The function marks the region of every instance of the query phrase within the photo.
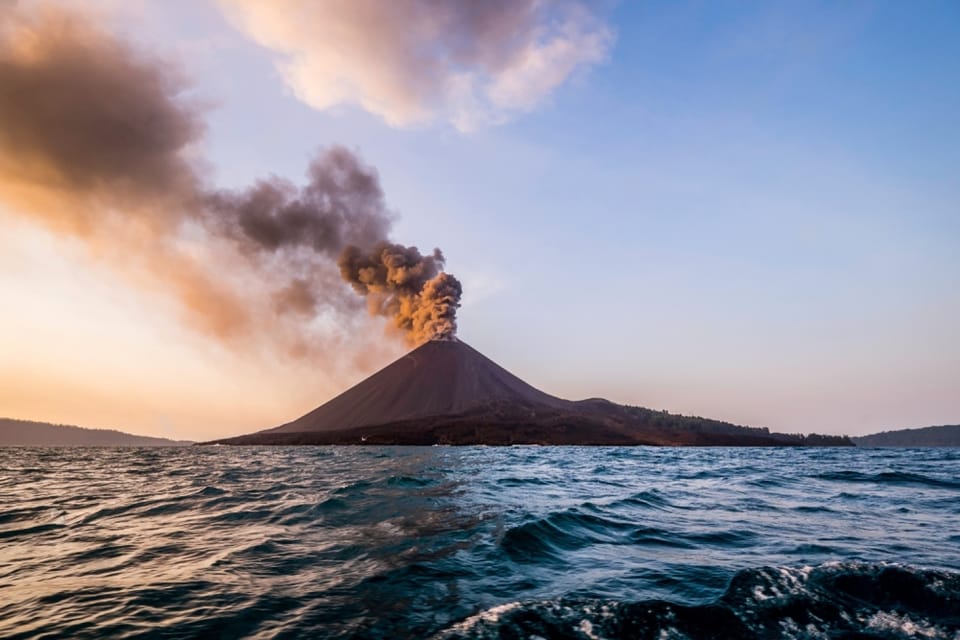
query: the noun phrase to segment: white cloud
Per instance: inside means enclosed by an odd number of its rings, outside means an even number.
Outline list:
[[[613,31],[588,5],[575,0],[331,0],[305,3],[298,0],[219,0],[232,21],[258,43],[276,52],[278,68],[297,97],[319,110],[342,104],[355,104],[399,127],[445,120],[464,131],[499,123],[539,106],[576,71],[605,61],[614,39]]]

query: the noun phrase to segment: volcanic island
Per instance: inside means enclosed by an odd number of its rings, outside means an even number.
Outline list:
[[[458,338],[431,339],[304,416],[283,425],[242,436],[218,440],[207,444],[244,445],[592,445],[615,446],[641,445],[660,446],[854,446],[846,436],[784,434],[704,418],[683,416],[644,408],[617,404],[601,398],[573,401],[552,396],[523,381]]]

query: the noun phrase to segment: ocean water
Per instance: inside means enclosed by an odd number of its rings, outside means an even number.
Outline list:
[[[0,449],[0,637],[7,638],[781,638],[960,638],[960,449],[853,449],[449,447],[352,447],[256,448],[196,447],[180,449]]]

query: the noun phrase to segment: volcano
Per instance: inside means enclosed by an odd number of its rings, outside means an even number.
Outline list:
[[[251,445],[350,444],[409,445],[455,444],[460,445],[562,444],[567,445],[744,445],[754,446],[849,445],[849,439],[831,436],[802,436],[772,433],[764,428],[751,428],[708,419],[675,415],[660,411],[615,404],[603,399],[572,401],[553,396],[531,386],[457,338],[429,341],[317,408],[294,421],[257,433],[216,441],[220,444]]]

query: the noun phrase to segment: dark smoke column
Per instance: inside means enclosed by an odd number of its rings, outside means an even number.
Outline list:
[[[366,297],[370,313],[391,319],[394,328],[402,332],[408,343],[415,346],[430,340],[452,340],[456,333],[456,313],[462,294],[462,286],[454,276],[442,271],[445,260],[439,249],[426,256],[421,255],[417,248],[383,242],[366,253],[354,245],[346,247],[338,261],[342,277],[360,294]]]

